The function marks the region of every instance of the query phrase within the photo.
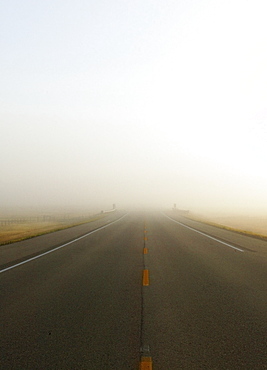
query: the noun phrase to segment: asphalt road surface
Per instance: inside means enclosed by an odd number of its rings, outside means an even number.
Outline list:
[[[95,222],[49,234],[18,243],[0,247],[0,272],[1,369],[139,369],[143,370],[202,369],[267,369],[267,242],[178,217],[172,213],[149,212],[124,214],[117,212]]]

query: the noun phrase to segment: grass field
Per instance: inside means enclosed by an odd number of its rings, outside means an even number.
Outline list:
[[[77,214],[66,217],[65,215],[64,217],[57,215],[42,216],[38,215],[30,216],[29,214],[18,217],[13,216],[8,218],[6,217],[0,217],[0,245],[6,244],[30,238],[47,233],[71,227],[77,225],[93,221],[104,217],[104,214],[99,214],[88,216]]]
[[[249,216],[243,215],[227,216],[223,216],[214,214],[208,215],[199,215],[189,214],[189,218],[197,220],[218,227],[243,233],[252,236],[267,240],[267,216]]]

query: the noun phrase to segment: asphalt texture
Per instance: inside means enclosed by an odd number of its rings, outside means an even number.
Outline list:
[[[0,248],[0,272],[1,369],[136,369],[142,368],[142,355],[151,358],[153,370],[194,369],[267,369],[267,242],[192,221],[167,213],[173,220],[158,212],[130,213],[121,218],[122,214],[117,212],[99,221],[46,235]],[[149,282],[145,285],[142,276],[145,269],[149,272]],[[39,256],[25,263],[19,263]]]

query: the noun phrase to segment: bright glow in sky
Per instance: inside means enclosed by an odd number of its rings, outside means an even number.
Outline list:
[[[138,205],[173,206],[195,210],[206,208],[267,212],[267,24],[266,20],[267,4],[265,0],[113,0],[59,0],[33,1],[3,0],[0,5],[0,134],[1,168],[0,196],[2,205],[67,205],[110,207],[115,202],[120,208],[134,204]]]

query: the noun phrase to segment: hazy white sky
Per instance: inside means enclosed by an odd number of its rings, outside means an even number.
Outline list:
[[[205,207],[267,211],[267,21],[267,0],[48,0],[44,1],[24,0],[2,0],[0,6],[0,134],[1,168],[0,196],[2,205],[67,205],[110,207],[115,202],[120,208],[133,204],[162,206],[198,209]]]

